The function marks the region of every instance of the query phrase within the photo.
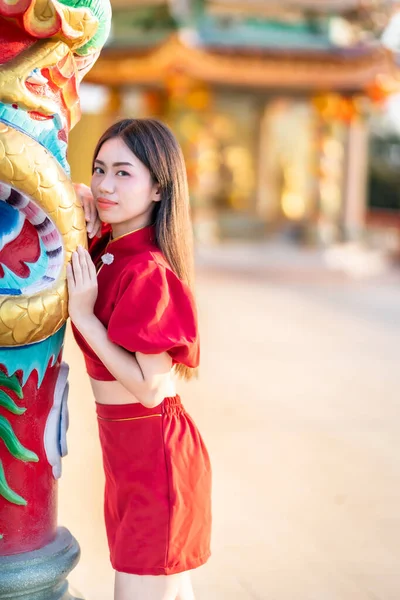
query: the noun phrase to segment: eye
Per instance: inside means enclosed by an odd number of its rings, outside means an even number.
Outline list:
[[[98,166],[93,168],[93,174],[98,174],[103,173],[103,171],[101,167]]]
[[[127,172],[123,170],[121,170],[117,172],[117,175],[120,176],[130,176],[130,173]]]

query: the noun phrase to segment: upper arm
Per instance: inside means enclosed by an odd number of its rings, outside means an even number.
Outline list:
[[[108,336],[111,341],[138,355],[167,355],[151,361],[145,360],[146,367],[154,363],[153,368],[166,369],[170,370],[173,362],[185,364],[190,367],[196,367],[198,363],[198,340],[196,312],[191,292],[170,269],[165,268],[154,261],[150,260],[143,264],[137,265],[121,278],[120,292],[108,325]]]

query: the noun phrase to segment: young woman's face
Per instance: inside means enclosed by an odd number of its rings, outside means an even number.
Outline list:
[[[112,225],[114,236],[124,234],[149,224],[153,210],[154,202],[160,201],[159,186],[153,182],[149,171],[145,166],[130,150],[121,138],[111,138],[102,145],[95,160],[91,184],[91,188],[101,220]]]

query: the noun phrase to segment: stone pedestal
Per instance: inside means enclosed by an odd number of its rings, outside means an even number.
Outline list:
[[[0,557],[0,600],[80,600],[77,596],[72,596],[68,589],[68,583],[66,579],[69,573],[77,565],[80,554],[80,549],[76,540],[66,528],[60,527],[57,531],[56,539],[39,550],[18,554]]]

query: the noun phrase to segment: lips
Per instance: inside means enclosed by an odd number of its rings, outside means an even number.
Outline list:
[[[109,200],[105,198],[97,198],[97,207],[100,208],[105,209],[114,207],[118,203]]]

